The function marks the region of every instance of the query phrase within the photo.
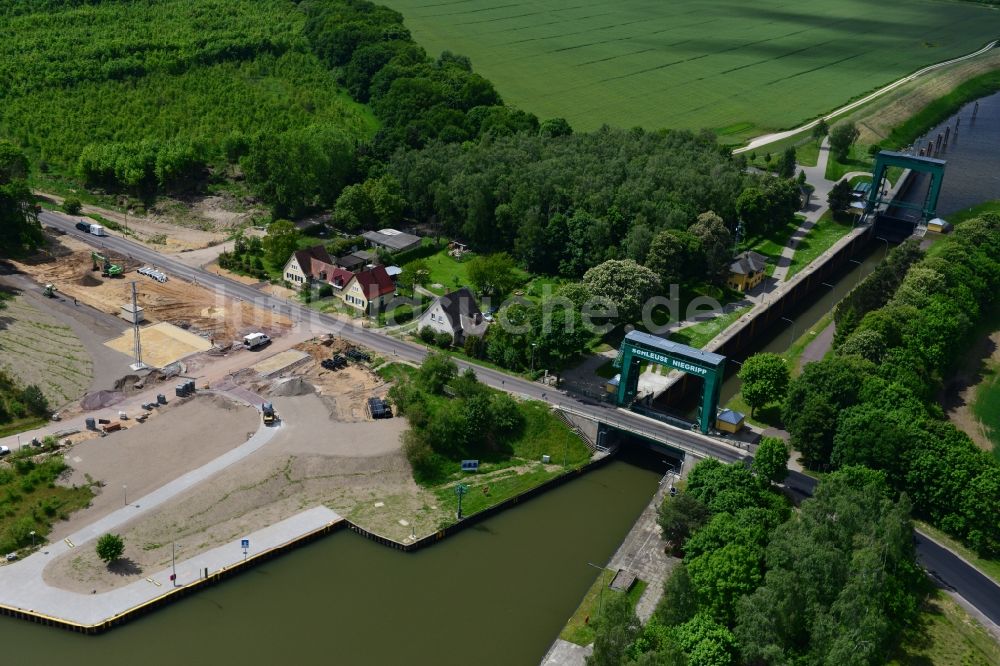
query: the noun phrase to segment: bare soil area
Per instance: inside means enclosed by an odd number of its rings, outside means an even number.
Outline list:
[[[313,506],[324,504],[353,520],[361,520],[367,529],[401,540],[433,532],[444,517],[432,494],[416,486],[401,447],[400,436],[406,425],[404,419],[346,423],[336,420],[323,398],[313,392],[297,396],[272,398],[282,423],[274,438],[261,450],[124,529],[127,564],[112,571],[99,561],[91,547],[53,561],[44,574],[50,584],[85,593],[121,586],[169,566],[173,542],[177,544],[178,558],[185,559],[233,540]]]
[[[131,503],[180,476],[207,463],[222,454],[244,443],[259,428],[259,416],[256,410],[215,394],[200,394],[183,402],[173,403],[152,413],[145,423],[130,420],[122,423],[127,429],[101,437],[90,433],[62,452],[73,473],[62,481],[67,485],[83,485],[92,480],[101,484],[90,507],[71,516],[69,520],[55,524],[50,539],[59,539],[123,506],[127,495]]]
[[[986,363],[1000,364],[1000,331],[995,331],[983,339],[971,350],[963,367],[943,390],[941,400],[949,420],[966,434],[982,449],[990,452],[993,448],[993,444],[984,426],[972,412],[971,405],[975,398],[976,389],[982,380],[982,369]]]
[[[121,313],[121,306],[131,301],[130,279],[139,279],[138,304],[143,307],[146,320],[153,322],[168,322],[214,341],[231,341],[250,331],[263,331],[274,337],[288,330],[292,324],[289,320],[246,302],[234,301],[222,294],[176,279],[161,283],[131,272],[141,264],[126,257],[112,256],[112,261],[126,268],[125,278],[103,278],[98,270],[94,272],[90,247],[68,236],[49,236],[50,243],[47,251],[23,262],[15,262],[16,267],[42,284],[51,283],[64,295],[77,299],[102,311],[116,316]]]
[[[310,341],[295,347],[311,355],[314,362],[299,366],[295,373],[311,384],[327,404],[334,418],[340,421],[353,422],[368,420],[366,408],[368,398],[372,397],[385,398],[391,385],[370,369],[367,365],[352,363],[345,368],[333,371],[323,369],[320,364],[321,360],[346,352],[351,346],[344,339],[333,338],[320,341]]]
[[[146,244],[159,246],[161,251],[172,252],[185,252],[213,246],[225,240],[233,229],[243,226],[264,213],[260,210],[235,197],[220,195],[197,195],[182,199],[162,198],[142,216],[131,211],[127,216],[124,212],[124,198],[117,203],[123,207],[121,211],[85,203],[82,210],[84,214],[96,214],[128,228],[130,236]],[[57,205],[61,205],[63,198],[56,195],[38,192],[40,196]]]

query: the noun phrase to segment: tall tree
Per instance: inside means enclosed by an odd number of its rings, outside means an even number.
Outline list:
[[[790,146],[783,151],[778,167],[778,175],[782,178],[791,178],[795,176],[796,162],[796,152],[794,146]]]
[[[788,387],[790,375],[787,363],[782,357],[772,353],[760,353],[747,358],[741,367],[739,374],[741,381],[741,392],[744,399],[751,408],[751,417],[758,408],[770,403],[783,400]]]
[[[781,483],[788,476],[788,469],[789,451],[786,443],[782,439],[774,437],[763,437],[754,455],[753,468],[758,477],[768,482]]]
[[[655,272],[630,260],[609,260],[587,271],[582,282],[594,295],[606,298],[617,308],[617,314],[620,322],[629,323],[636,320],[640,315],[647,300],[655,294],[661,284]]]
[[[829,137],[830,147],[835,157],[838,161],[843,162],[847,159],[851,148],[859,136],[860,133],[855,124],[850,121],[837,124],[830,130]]]
[[[725,275],[730,264],[733,248],[733,242],[732,235],[721,217],[712,211],[708,211],[699,215],[696,221],[687,231],[699,239],[706,267],[705,273],[709,280],[716,281],[720,279]]]
[[[686,283],[701,275],[704,269],[703,250],[700,238],[692,232],[672,229],[668,229],[657,234],[651,242],[646,260],[646,266],[658,276],[661,285],[665,287],[672,284]]]
[[[837,182],[831,189],[828,195],[827,201],[830,208],[836,216],[842,215],[849,209],[853,199],[853,192],[848,180],[844,179]]]
[[[34,249],[42,243],[43,239],[31,190],[27,183],[28,161],[23,152],[11,143],[0,140],[0,252],[18,252]]]
[[[268,225],[268,234],[262,242],[268,259],[274,267],[282,267],[296,250],[301,234],[291,221],[285,220],[277,220]]]
[[[626,651],[640,633],[641,625],[627,596],[620,593],[608,593],[605,597],[602,610],[597,620],[593,653],[585,659],[587,666],[619,666],[626,662]]]
[[[517,284],[517,279],[514,273],[514,260],[506,253],[498,253],[496,254],[475,256],[469,261],[467,271],[470,282],[482,295],[499,299],[508,293]]]

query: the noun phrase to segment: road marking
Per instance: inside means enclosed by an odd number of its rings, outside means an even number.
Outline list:
[[[73,542],[68,538],[65,538],[64,541],[70,548],[75,548],[75,546]]]

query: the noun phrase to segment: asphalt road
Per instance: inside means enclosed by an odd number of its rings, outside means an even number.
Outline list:
[[[224,296],[254,303],[322,332],[333,333],[387,356],[419,363],[428,352],[422,347],[391,338],[375,330],[334,318],[285,300],[264,294],[251,287],[203,270],[187,266],[168,255],[163,255],[131,241],[114,236],[96,237],[75,229],[74,222],[65,216],[46,211],[38,215],[42,223],[62,230],[82,241],[149,264],[166,271],[172,279],[181,278],[216,290]],[[457,360],[460,369],[472,367],[481,381],[495,388],[546,402],[628,430],[644,433],[704,457],[714,457],[728,463],[749,459],[745,453],[731,445],[691,431],[687,431],[628,411],[589,401],[584,402],[544,385],[506,374],[497,370]],[[962,596],[996,624],[1000,625],[1000,587],[961,559],[923,534],[917,533],[917,558],[938,583]],[[807,495],[811,495],[816,485],[815,478],[792,471],[785,484]]]

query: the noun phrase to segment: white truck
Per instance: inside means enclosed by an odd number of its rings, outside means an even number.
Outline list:
[[[103,226],[99,224],[90,224],[90,234],[97,236],[107,236],[106,232]]]
[[[243,336],[243,343],[246,349],[253,350],[265,346],[271,342],[271,340],[265,333],[256,332]]]

